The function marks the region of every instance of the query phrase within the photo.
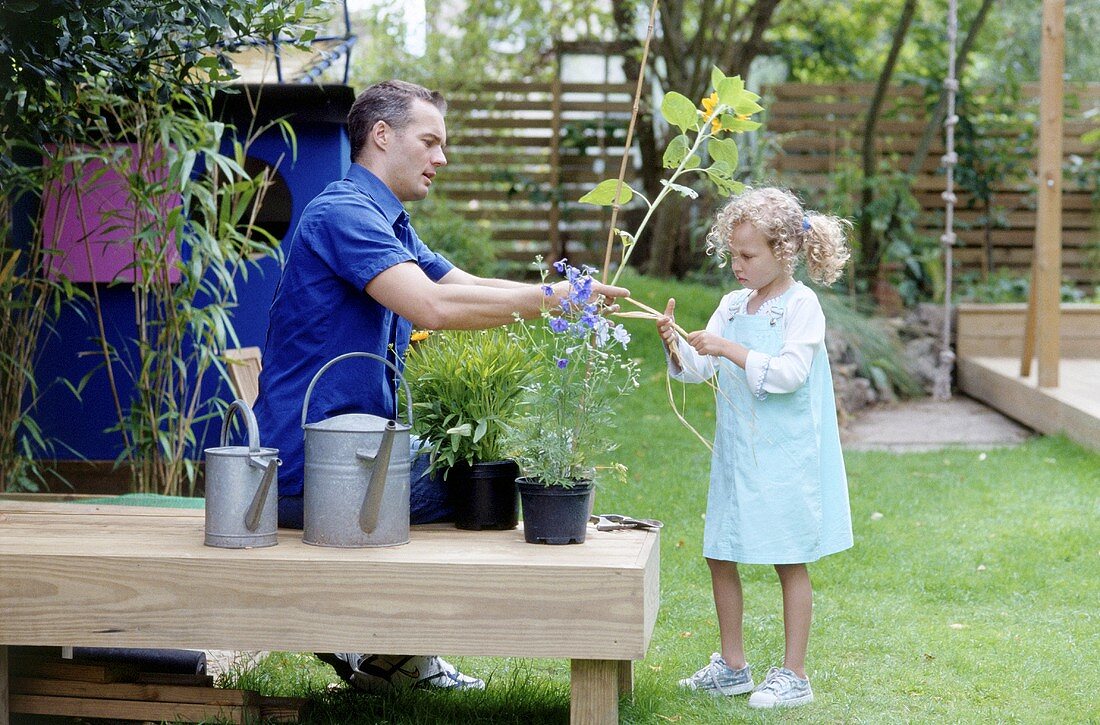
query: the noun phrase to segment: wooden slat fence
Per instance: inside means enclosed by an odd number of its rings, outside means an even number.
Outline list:
[[[450,166],[439,176],[441,192],[460,207],[468,218],[489,220],[500,247],[498,257],[525,266],[539,253],[551,259],[567,255],[572,262],[601,264],[610,221],[610,210],[575,202],[601,179],[617,177],[632,106],[634,87],[628,84],[553,83],[488,83],[471,96],[453,95],[449,98],[448,121]],[[629,172],[628,184],[635,176]]]
[[[770,165],[784,182],[811,193],[820,192],[834,182],[830,174],[849,168],[859,169],[864,116],[873,92],[873,84],[783,84],[765,89],[766,126],[774,135],[779,151]],[[1024,85],[1018,112],[993,133],[1002,140],[1019,139],[1018,168],[1011,174],[988,181],[994,194],[991,215],[974,195],[960,189],[958,167],[956,171],[957,206],[955,227],[959,242],[954,254],[962,270],[982,271],[1006,268],[1023,275],[1031,266],[1036,216],[1033,178],[1037,167],[1037,141],[1038,87]],[[1100,209],[1097,205],[1096,176],[1084,181],[1067,172],[1063,184],[1063,268],[1066,276],[1079,282],[1100,283]],[[880,159],[907,171],[930,114],[921,88],[896,86],[888,97],[886,113],[877,128]],[[1100,148],[1080,141],[1083,134],[1100,123],[1096,115],[1100,105],[1100,84],[1067,86],[1063,146],[1067,169],[1076,162],[1098,158]],[[920,232],[937,241],[942,232],[945,176],[939,161],[944,152],[942,133],[936,133],[927,158],[911,187],[923,209],[917,225]],[[956,146],[965,143],[956,132]],[[994,219],[987,230],[986,217]]]
[[[601,179],[617,177],[634,90],[630,84],[490,83],[473,94],[452,96],[448,114],[450,167],[438,178],[439,189],[469,217],[490,222],[501,258],[525,265],[538,253],[553,258],[564,255],[576,262],[601,263],[611,212],[575,201]],[[859,167],[862,128],[873,85],[854,83],[825,85],[785,84],[765,88],[765,128],[778,150],[766,165],[781,182],[812,196],[834,184],[833,173]],[[997,131],[1003,137],[1022,137],[1019,168],[1012,175],[992,181],[994,213],[990,215],[965,189],[959,192],[955,226],[959,241],[955,256],[962,271],[1008,268],[1021,275],[1030,267],[1035,230],[1035,205],[1032,180],[1037,156],[1033,127],[1038,108],[1038,88],[1025,85],[1017,117]],[[1100,222],[1095,173],[1088,182],[1067,173],[1063,189],[1063,264],[1066,276],[1081,282],[1100,283]],[[877,130],[880,159],[906,170],[930,114],[921,88],[894,87]],[[1064,151],[1068,163],[1095,160],[1100,150],[1081,141],[1081,135],[1098,124],[1100,83],[1067,87]],[[921,207],[918,230],[936,240],[942,231],[944,174],[939,161],[944,151],[942,133],[937,133],[922,169],[911,186]],[[628,181],[637,180],[637,152],[632,155]]]

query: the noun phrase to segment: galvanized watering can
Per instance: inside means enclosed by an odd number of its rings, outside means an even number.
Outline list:
[[[271,546],[277,543],[278,507],[277,486],[278,449],[260,448],[256,418],[247,403],[238,399],[229,406],[222,424],[220,447],[205,449],[205,545],[224,548],[246,548]],[[230,422],[235,412],[240,412],[246,423],[249,446],[227,446]]]
[[[341,355],[328,362],[316,373],[307,389],[302,410],[302,423],[305,439],[303,541],[308,544],[335,547],[376,547],[400,545],[409,542],[410,500],[410,442],[412,422],[411,394],[407,383],[396,366],[380,356],[364,352],[353,352]],[[312,391],[322,374],[334,364],[351,357],[366,357],[380,361],[397,374],[405,391],[408,425],[369,414],[345,414],[307,424],[307,412]]]

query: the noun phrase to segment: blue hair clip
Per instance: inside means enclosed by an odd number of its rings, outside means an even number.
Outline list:
[[[807,216],[804,216],[802,220],[802,230],[806,231],[810,230],[811,226]]]

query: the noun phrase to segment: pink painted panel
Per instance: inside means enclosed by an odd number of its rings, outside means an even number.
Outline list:
[[[135,281],[133,238],[135,231],[148,226],[151,220],[149,212],[132,209],[125,179],[114,169],[106,167],[101,161],[95,160],[83,165],[81,179],[73,184],[73,166],[66,167],[62,181],[49,183],[43,193],[43,237],[46,249],[55,249],[58,253],[48,256],[49,274],[53,279],[63,275],[76,282]],[[167,236],[165,251],[169,282],[178,282],[181,274],[174,263],[180,258],[173,234]],[[158,218],[163,219],[181,202],[179,193],[166,193],[158,202]],[[154,154],[147,177],[159,181],[166,179],[167,171],[160,152]],[[132,169],[138,162],[141,149],[135,144],[125,144],[130,148]]]

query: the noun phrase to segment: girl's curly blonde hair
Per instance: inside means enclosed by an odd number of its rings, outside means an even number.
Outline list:
[[[839,278],[850,255],[846,241],[846,233],[853,225],[847,220],[806,210],[790,191],[772,187],[747,190],[731,199],[719,212],[714,225],[707,236],[706,253],[717,257],[721,268],[729,261],[728,242],[736,228],[743,223],[749,223],[764,235],[773,253],[788,274],[792,274],[799,255],[804,254],[810,279],[821,284],[831,284]]]

